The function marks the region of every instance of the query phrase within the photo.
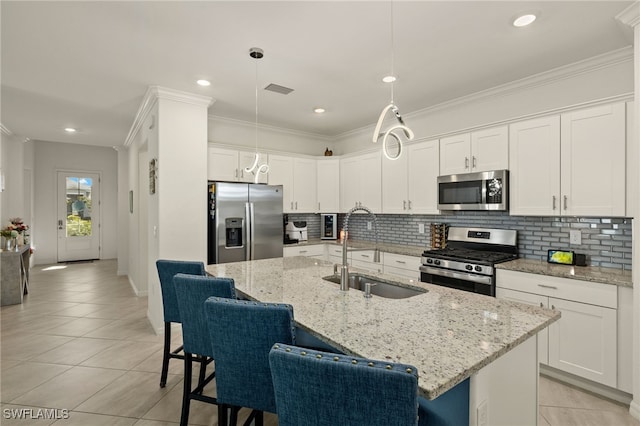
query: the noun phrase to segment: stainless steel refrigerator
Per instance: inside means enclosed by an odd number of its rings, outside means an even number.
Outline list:
[[[273,185],[219,182],[210,182],[208,183],[209,209],[208,232],[208,263],[213,264],[281,257],[283,253],[283,190],[281,185]]]

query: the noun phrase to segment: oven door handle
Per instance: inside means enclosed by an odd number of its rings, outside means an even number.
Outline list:
[[[429,267],[423,265],[418,269],[422,272],[430,274],[448,277],[456,279],[460,279],[477,283],[491,285],[492,283],[492,276],[486,276],[457,272],[436,268]]]

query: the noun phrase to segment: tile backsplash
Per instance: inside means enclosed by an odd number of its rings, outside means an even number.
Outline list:
[[[518,231],[519,257],[532,259],[545,260],[549,249],[570,250],[587,255],[587,265],[632,270],[632,218],[536,217],[511,216],[503,212],[456,212],[443,215],[401,215],[377,214],[380,242],[391,244],[408,245],[429,248],[430,242],[429,224],[434,223],[444,223],[451,226],[464,226],[486,228],[514,229]],[[350,217],[349,230],[352,237],[359,240],[374,240],[374,232],[367,230],[367,222],[372,220],[367,214],[355,214]],[[320,238],[320,220],[318,214],[289,214],[289,220],[307,220],[309,238]],[[581,230],[581,245],[570,244],[570,230]],[[340,214],[338,222],[341,227],[345,215]],[[424,224],[424,234],[418,233],[420,224]]]

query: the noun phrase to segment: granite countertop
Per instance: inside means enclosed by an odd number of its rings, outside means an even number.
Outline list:
[[[632,287],[632,275],[631,271],[619,269],[588,266],[583,267],[579,266],[563,265],[551,264],[544,261],[528,259],[517,259],[512,261],[501,263],[496,265],[496,269],[500,269],[559,277],[621,286],[624,287]]]
[[[206,270],[213,275],[234,278],[237,292],[254,301],[293,304],[296,323],[302,328],[326,343],[350,355],[411,364],[418,368],[420,394],[429,399],[434,399],[560,318],[560,312],[556,311],[386,275],[370,273],[364,274],[391,281],[403,286],[426,288],[426,293],[404,299],[364,298],[362,292],[353,289],[341,293],[339,286],[321,278],[333,274],[332,264],[321,260],[296,256],[207,266]]]

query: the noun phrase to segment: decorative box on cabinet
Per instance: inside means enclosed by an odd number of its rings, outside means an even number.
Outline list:
[[[548,365],[590,380],[613,387],[617,387],[617,287],[612,285],[498,269],[496,277],[496,296],[525,303],[539,303],[544,307],[561,310],[562,318],[548,327]],[[538,338],[544,345],[544,333],[539,333]],[[543,355],[540,362],[544,362]]]

